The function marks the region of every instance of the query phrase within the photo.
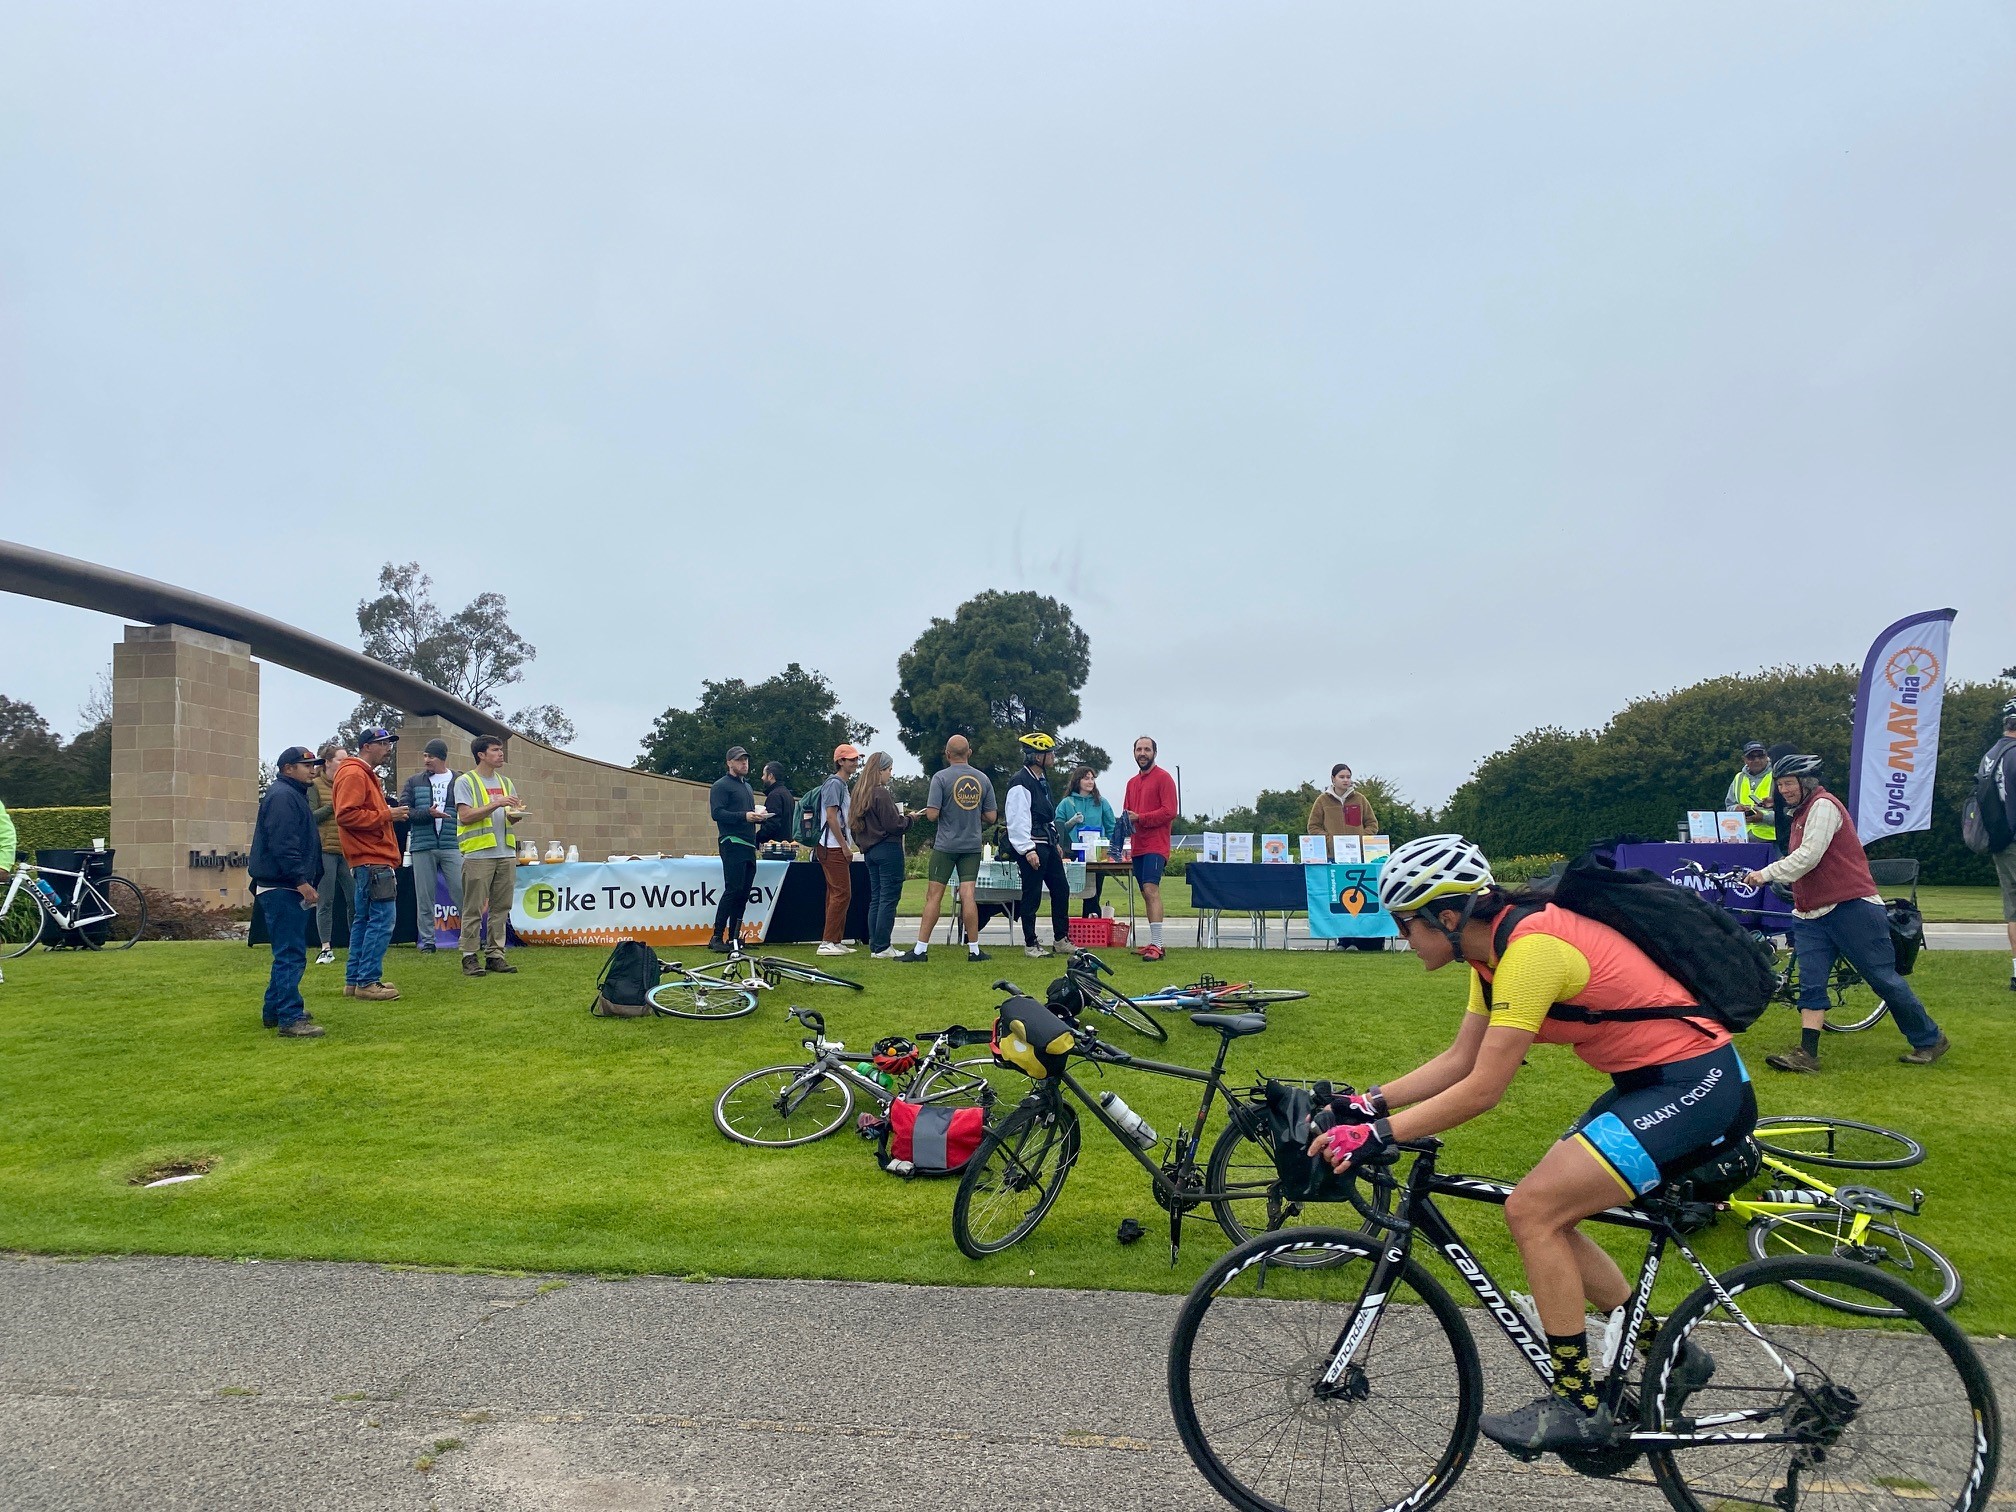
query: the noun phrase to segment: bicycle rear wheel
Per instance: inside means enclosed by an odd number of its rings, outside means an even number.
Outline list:
[[[1999,1414],[1987,1374],[1976,1351],[1952,1321],[1909,1285],[1871,1268],[1825,1258],[1783,1257],[1746,1263],[1717,1278],[1741,1315],[1704,1285],[1685,1299],[1669,1318],[1646,1361],[1641,1426],[1646,1431],[1719,1435],[1718,1441],[1648,1448],[1648,1461],[1669,1502],[1684,1512],[1779,1506],[1837,1509],[1931,1507],[1973,1512],[1988,1505],[1999,1462]],[[1829,1317],[1809,1299],[1813,1289],[1861,1298],[1863,1312],[1897,1309],[1884,1330],[1817,1327]],[[1713,1358],[1713,1375],[1689,1391],[1677,1357],[1689,1339]],[[1760,1442],[1758,1435],[1790,1436],[1793,1442]]]
[[[1855,1215],[1839,1208],[1817,1207],[1805,1212],[1761,1216],[1748,1227],[1747,1240],[1750,1254],[1759,1260],[1781,1255],[1828,1256],[1878,1270],[1905,1283],[1943,1311],[1951,1309],[1960,1299],[1964,1286],[1956,1267],[1941,1252],[1891,1221],[1872,1221],[1863,1231],[1858,1242],[1851,1239]],[[1901,1317],[1900,1310],[1888,1306],[1871,1313],[1861,1292],[1837,1295],[1814,1282],[1787,1282],[1792,1289],[1830,1307],[1866,1316]]]
[[[926,1070],[903,1095],[909,1100],[924,1104],[955,1107],[978,1106],[992,1119],[997,1109],[1010,1108],[1027,1092],[1028,1080],[1020,1073],[1001,1066],[989,1056],[964,1059]]]
[[[1166,1042],[1167,1030],[1157,1019],[1139,1004],[1116,995],[1095,1000],[1095,1006],[1128,1027],[1157,1042]]]
[[[31,890],[32,884],[24,881],[0,914],[0,960],[11,959],[26,953],[42,938],[46,917]],[[5,889],[13,886],[10,878],[0,878],[0,901],[5,899]]]
[[[121,950],[131,948],[144,933],[147,921],[146,902],[138,887],[123,877],[113,876],[94,884],[103,897],[113,917],[85,927],[83,933],[91,948]]]
[[[1307,991],[1292,989],[1240,988],[1212,996],[1212,1006],[1258,1007],[1263,1009],[1268,1005],[1306,999],[1310,995]]]
[[[647,992],[647,1001],[659,1015],[693,1019],[731,1019],[752,1012],[757,1004],[756,994],[752,990],[704,981],[683,980],[661,984]]]
[[[767,1148],[786,1148],[810,1143],[834,1133],[845,1122],[853,1107],[852,1089],[845,1081],[827,1072],[808,1078],[809,1067],[803,1064],[774,1066],[751,1072],[729,1084],[714,1102],[714,1120],[721,1133],[738,1143]]]
[[[1475,1343],[1459,1309],[1442,1286],[1410,1258],[1394,1276],[1374,1330],[1334,1389],[1319,1382],[1335,1348],[1356,1319],[1375,1263],[1389,1242],[1348,1230],[1313,1228],[1257,1238],[1222,1257],[1198,1280],[1179,1315],[1170,1346],[1168,1383],[1172,1410],[1183,1444],[1205,1479],[1232,1505],[1247,1512],[1355,1512],[1359,1509],[1433,1506],[1456,1482],[1474,1449],[1483,1399],[1482,1372]]]
[[[1865,1030],[1880,1022],[1889,1012],[1888,1007],[1856,971],[1844,962],[1836,963],[1829,982],[1829,1004],[1823,1019],[1823,1028],[1829,1032],[1850,1033]]]
[[[1066,1104],[1027,1101],[1008,1115],[982,1143],[960,1181],[952,1212],[952,1231],[959,1249],[970,1258],[981,1259],[1011,1247],[1032,1232],[1055,1202],[1079,1153],[1079,1130],[1076,1112]]]
[[[756,969],[767,979],[773,981],[782,978],[810,984],[831,986],[860,991],[864,990],[864,984],[783,958],[763,957],[756,962]]]
[[[1759,1149],[1788,1161],[1836,1168],[1873,1170],[1906,1168],[1924,1161],[1925,1149],[1918,1141],[1902,1133],[1865,1122],[1821,1116],[1778,1115],[1758,1119],[1752,1137]]]

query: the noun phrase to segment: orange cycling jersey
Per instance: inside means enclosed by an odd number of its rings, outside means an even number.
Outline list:
[[[1620,933],[1602,923],[1550,904],[1515,925],[1496,967],[1473,966],[1468,1011],[1488,1016],[1491,1026],[1531,1030],[1541,1042],[1569,1044],[1583,1061],[1598,1070],[1614,1074],[1696,1057],[1731,1041],[1729,1030],[1711,1016],[1582,1023],[1548,1017],[1548,1009],[1559,1003],[1595,1011],[1696,1005],[1697,999]],[[1492,984],[1488,1000],[1483,984]]]

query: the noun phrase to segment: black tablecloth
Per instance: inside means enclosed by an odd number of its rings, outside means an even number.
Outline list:
[[[1192,861],[1184,872],[1190,888],[1193,907],[1246,912],[1277,911],[1307,912],[1307,885],[1300,864],[1212,863]]]

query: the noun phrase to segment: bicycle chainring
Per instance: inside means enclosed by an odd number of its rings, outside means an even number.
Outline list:
[[[1159,1206],[1166,1212],[1180,1211],[1186,1214],[1196,1209],[1202,1203],[1203,1173],[1193,1166],[1186,1174],[1182,1183],[1182,1189],[1174,1203],[1161,1186],[1155,1187],[1155,1195]],[[1163,1166],[1163,1176],[1172,1185],[1177,1181],[1174,1166],[1172,1162]]]

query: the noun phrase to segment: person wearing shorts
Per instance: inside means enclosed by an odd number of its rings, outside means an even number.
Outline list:
[[[1158,747],[1156,740],[1144,735],[1135,741],[1132,752],[1138,771],[1127,783],[1123,801],[1124,817],[1131,826],[1132,873],[1143,899],[1150,938],[1137,952],[1145,962],[1163,958],[1164,907],[1161,896],[1161,884],[1169,858],[1171,827],[1179,809],[1176,785],[1168,772],[1157,765]]]
[[[990,959],[980,948],[978,910],[975,895],[983,830],[997,819],[996,795],[989,776],[968,764],[972,749],[966,737],[955,735],[944,746],[946,765],[932,776],[924,815],[937,825],[927,866],[927,893],[916,941],[900,962],[916,964],[927,960],[930,936],[937,924],[946,887],[956,879],[958,906],[971,960]]]

